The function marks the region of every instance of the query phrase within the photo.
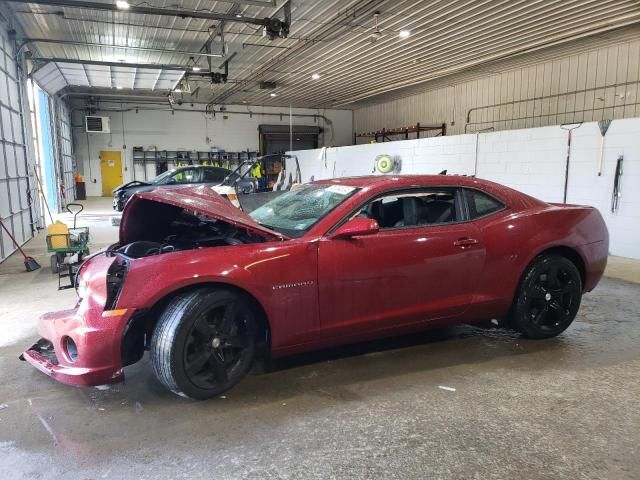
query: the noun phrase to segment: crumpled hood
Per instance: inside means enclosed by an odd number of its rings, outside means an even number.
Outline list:
[[[127,243],[136,238],[136,225],[140,218],[154,213],[150,208],[150,203],[154,203],[179,207],[192,212],[227,222],[273,240],[283,240],[289,237],[262,226],[246,213],[235,207],[227,200],[207,186],[201,186],[172,189],[157,189],[147,192],[138,192],[128,201],[125,207],[120,225],[120,243]]]

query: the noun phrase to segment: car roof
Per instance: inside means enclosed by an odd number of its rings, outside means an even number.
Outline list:
[[[407,188],[435,187],[440,186],[475,188],[486,192],[496,197],[503,202],[513,206],[530,207],[537,205],[544,204],[544,202],[513,189],[491,181],[470,176],[458,175],[368,175],[319,180],[311,183],[318,184],[337,184],[361,188],[371,193]]]
[[[228,169],[223,167],[211,165],[184,165],[175,168],[176,171],[184,169],[214,169],[228,171],[232,171]]]

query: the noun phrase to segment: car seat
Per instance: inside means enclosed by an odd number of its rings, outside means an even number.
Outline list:
[[[425,221],[420,223],[435,224],[450,222],[454,220],[454,212],[453,203],[443,200],[435,200],[426,204],[426,209],[424,216],[421,220]]]
[[[412,226],[418,225],[421,218],[423,218],[425,209],[424,204],[419,198],[413,197],[406,197],[401,199],[402,203],[402,208],[403,218],[394,224],[395,227]]]

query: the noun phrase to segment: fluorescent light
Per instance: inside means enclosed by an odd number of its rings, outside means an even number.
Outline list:
[[[411,34],[412,33],[408,30],[405,29],[401,30],[400,29],[399,36],[401,38],[408,38]]]
[[[271,98],[272,97],[276,97],[278,95],[275,93],[270,93]]]
[[[116,86],[117,91],[118,90],[122,90],[124,88],[121,86]]]
[[[243,16],[242,14],[238,13],[234,15],[236,16],[234,17],[238,18],[242,18]]]
[[[197,72],[201,70],[201,68],[197,66],[193,66],[192,69],[192,71]]]
[[[117,8],[125,10],[130,8],[130,4],[125,0],[117,0],[116,2],[116,6]]]
[[[177,88],[173,90],[175,91],[173,92],[177,93],[181,93],[183,91],[179,88]]]
[[[320,74],[316,73],[313,73],[311,76],[312,79],[316,80],[320,78]]]

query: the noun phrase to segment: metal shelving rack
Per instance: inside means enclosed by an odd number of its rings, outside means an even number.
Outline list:
[[[357,138],[373,138],[377,142],[381,142],[401,140],[409,140],[411,134],[415,134],[414,138],[421,138],[421,132],[423,137],[436,136],[446,136],[446,122],[438,125],[422,125],[418,122],[416,125],[391,129],[383,129],[379,131],[362,133],[354,133],[354,145],[357,144]],[[437,132],[433,135],[429,135],[429,132]],[[399,136],[402,138],[390,138]]]
[[[136,165],[142,165],[144,177],[142,180],[148,181],[147,164],[156,164],[155,174],[157,175],[169,169],[189,165],[210,165],[219,166],[231,169],[236,168],[242,161],[258,158],[258,152],[248,150],[244,151],[228,152],[199,151],[193,150],[168,150],[146,149],[139,147],[133,147],[133,179],[136,180]]]

